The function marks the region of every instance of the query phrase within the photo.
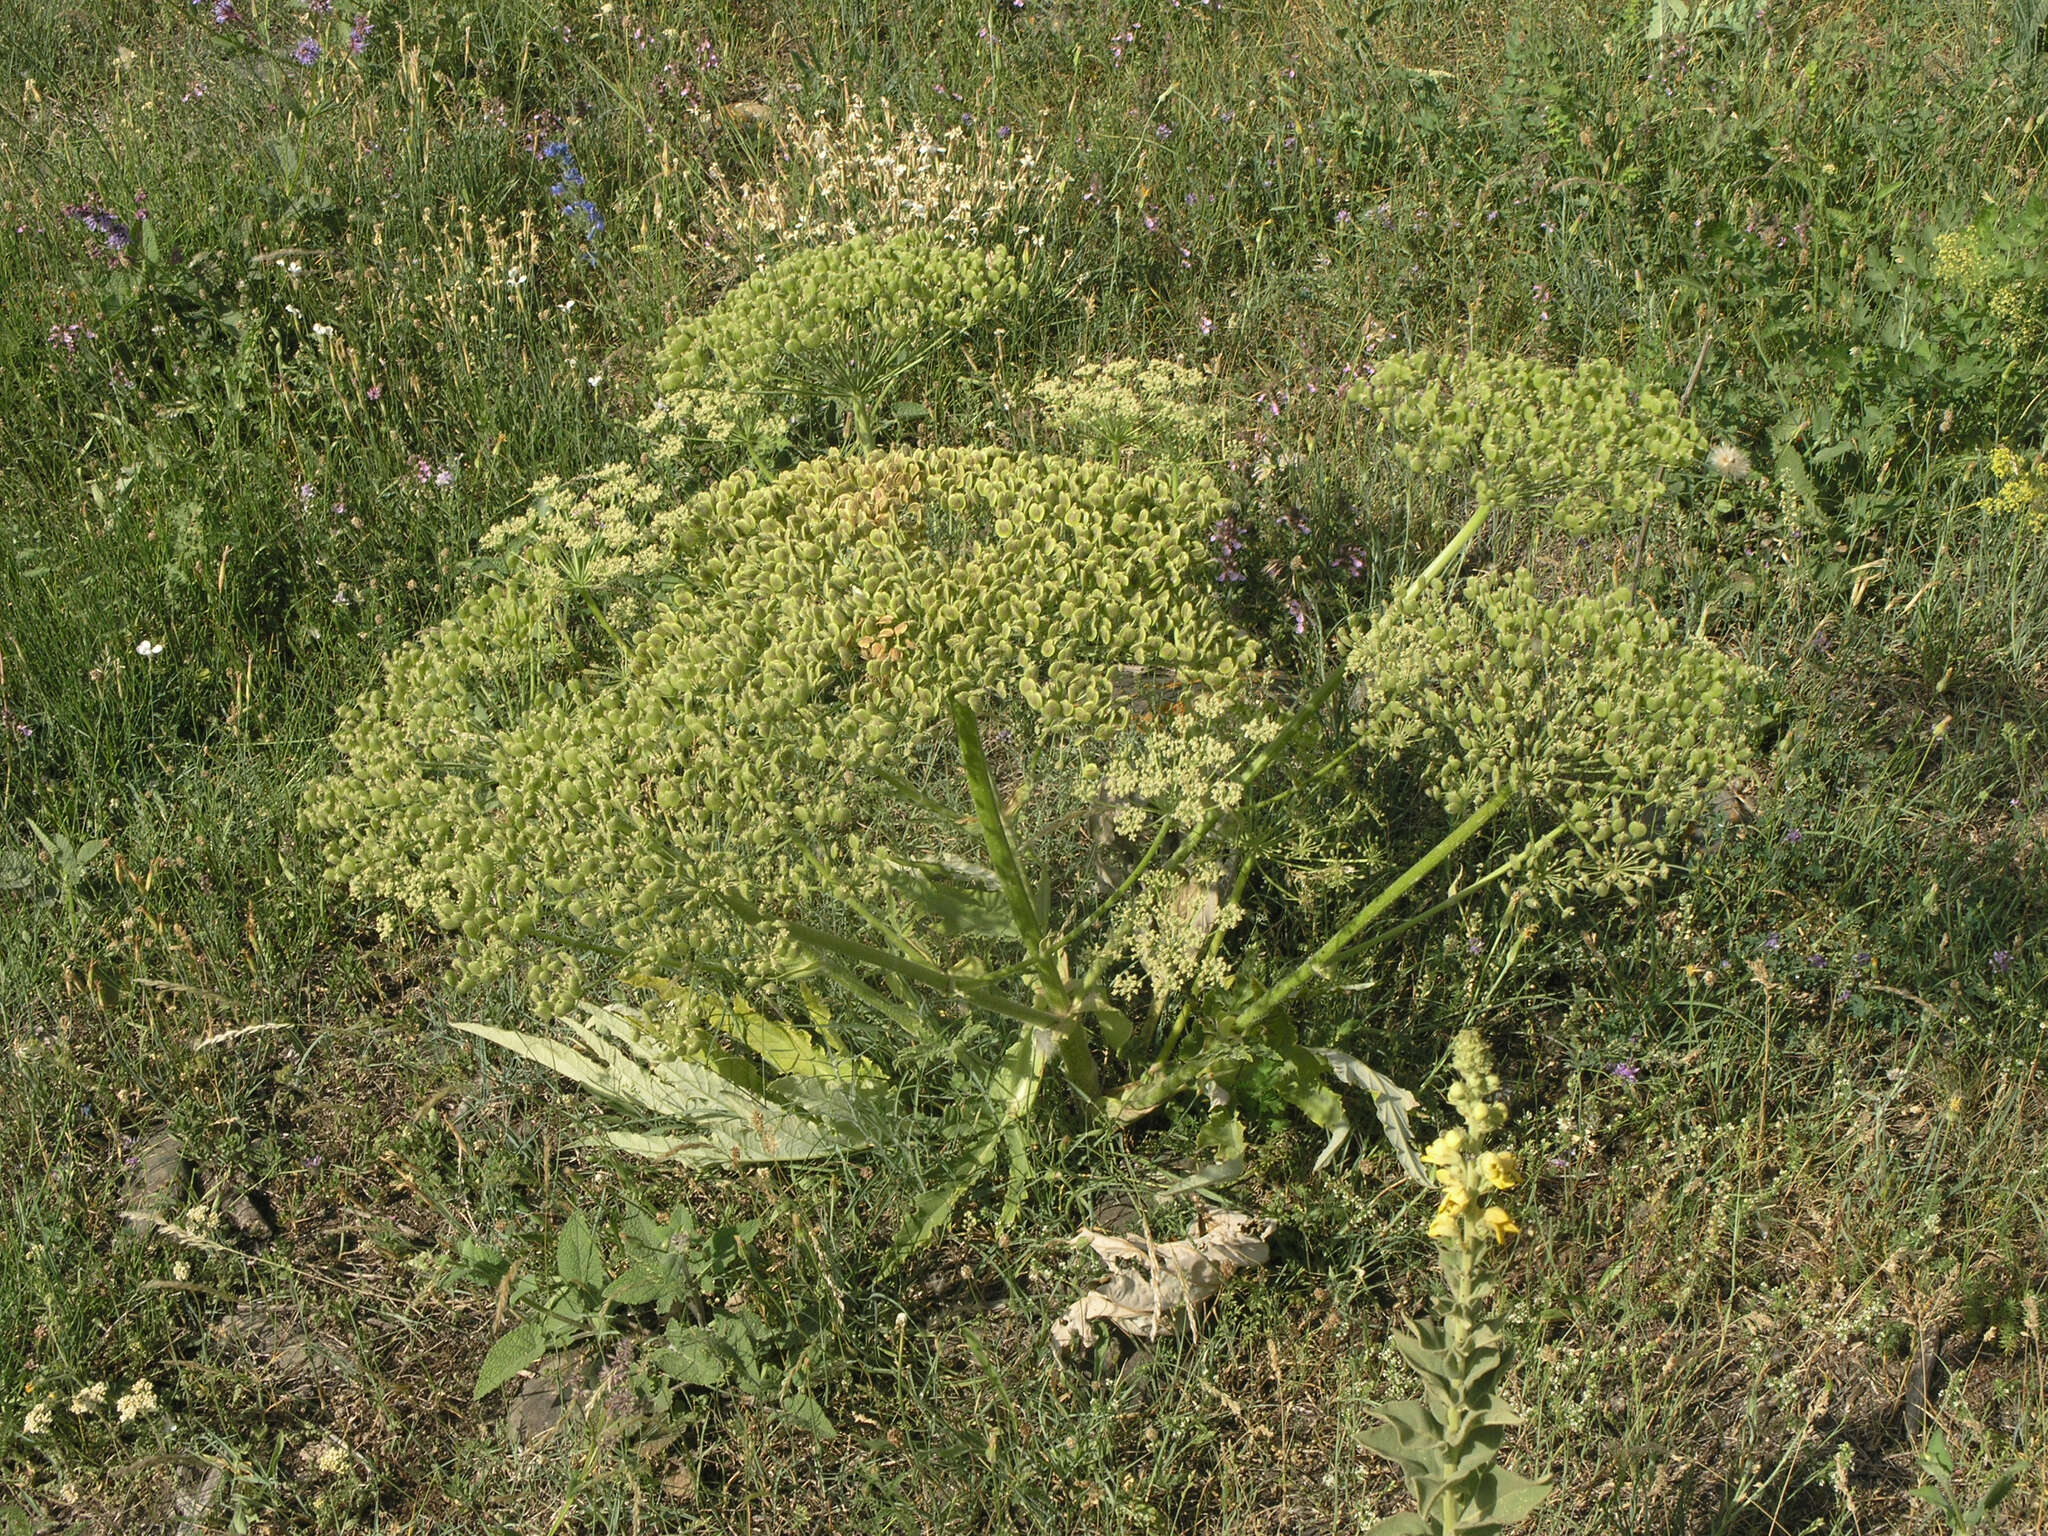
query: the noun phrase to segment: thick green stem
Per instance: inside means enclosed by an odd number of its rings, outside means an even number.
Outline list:
[[[1391,884],[1297,968],[1267,990],[1238,1014],[1234,1027],[1241,1031],[1248,1030],[1301,988],[1419,882],[1433,872],[1480,831],[1507,805],[1510,795],[1504,788],[1488,800]]]
[[[1063,1006],[1068,999],[1052,950],[1048,947],[1033,897],[1015,854],[979,736],[978,723],[969,705],[956,697],[951,703],[965,772],[986,847],[1026,955],[1034,961],[1045,994]]]

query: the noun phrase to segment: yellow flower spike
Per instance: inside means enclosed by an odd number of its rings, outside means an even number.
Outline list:
[[[1460,1232],[1460,1223],[1457,1217],[1441,1209],[1433,1218],[1428,1227],[1428,1235],[1434,1239],[1445,1242],[1456,1241]]]
[[[1481,1219],[1499,1242],[1504,1245],[1510,1238],[1519,1234],[1520,1228],[1509,1214],[1499,1206],[1489,1206],[1483,1213]]]
[[[1450,1185],[1445,1192],[1437,1214],[1455,1217],[1462,1216],[1469,1208],[1472,1202],[1471,1190],[1461,1182]]]

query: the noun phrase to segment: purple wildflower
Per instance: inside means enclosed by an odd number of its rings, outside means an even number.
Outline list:
[[[357,14],[350,30],[349,45],[351,53],[359,56],[366,51],[374,26],[367,14]]]
[[[2012,954],[2010,950],[2001,948],[1993,953],[1990,959],[1991,968],[1995,973],[2003,975],[2009,971],[2012,963]]]
[[[1608,1072],[1618,1078],[1631,1083],[1638,1082],[1641,1074],[1638,1066],[1633,1061],[1621,1061],[1610,1064]]]
[[[215,25],[226,25],[240,18],[231,0],[215,0],[212,10],[212,17]]]
[[[304,38],[298,43],[293,52],[293,59],[302,67],[312,67],[318,63],[322,55],[322,47],[317,39],[309,36]]]
[[[1217,551],[1219,563],[1218,581],[1241,582],[1247,578],[1235,557],[1246,548],[1246,540],[1240,527],[1234,518],[1226,517],[1216,522],[1209,535],[1209,540]]]
[[[1213,334],[1215,327],[1213,320],[1205,315],[1200,318],[1199,327],[1200,333],[1205,337]]]
[[[1286,600],[1292,619],[1294,633],[1300,635],[1306,632],[1309,614],[1306,606],[1297,596],[1291,595]]]
[[[119,255],[129,247],[132,237],[131,226],[102,206],[81,204],[65,206],[63,212],[91,231],[104,237],[107,252]]]
[[[1801,841],[1805,835],[1802,829],[1795,827],[1787,830],[1784,835],[1784,841],[1789,844],[1795,844]]]
[[[1783,946],[1782,935],[1774,931],[1766,938],[1765,947],[1770,952],[1775,953],[1781,950]]]

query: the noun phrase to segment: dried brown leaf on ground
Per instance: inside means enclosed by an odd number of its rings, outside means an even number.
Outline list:
[[[1270,1254],[1268,1243],[1276,1223],[1240,1212],[1206,1213],[1193,1237],[1162,1244],[1147,1237],[1120,1237],[1083,1228],[1073,1241],[1090,1246],[1112,1272],[1107,1280],[1075,1302],[1053,1328],[1054,1346],[1063,1351],[1094,1344],[1094,1324],[1107,1323],[1138,1339],[1154,1339],[1194,1320],[1196,1307],[1216,1295],[1235,1274],[1267,1264]]]

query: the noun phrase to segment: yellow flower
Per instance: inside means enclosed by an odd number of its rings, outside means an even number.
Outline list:
[[[1453,1241],[1459,1236],[1459,1222],[1457,1217],[1445,1210],[1440,1209],[1429,1224],[1428,1235],[1440,1241]]]
[[[1441,1168],[1448,1168],[1462,1153],[1466,1140],[1464,1130],[1453,1128],[1438,1136],[1422,1154],[1422,1159],[1425,1163]]]
[[[1515,1153],[1509,1152],[1484,1152],[1479,1159],[1479,1168],[1488,1188],[1500,1190],[1513,1189],[1520,1181],[1519,1161]]]
[[[1471,1204],[1471,1191],[1460,1182],[1449,1185],[1446,1189],[1439,1207],[1439,1214],[1447,1214],[1454,1217],[1463,1215]]]
[[[1481,1219],[1501,1244],[1505,1244],[1509,1238],[1519,1234],[1520,1229],[1511,1216],[1499,1206],[1489,1206],[1483,1213]]]

